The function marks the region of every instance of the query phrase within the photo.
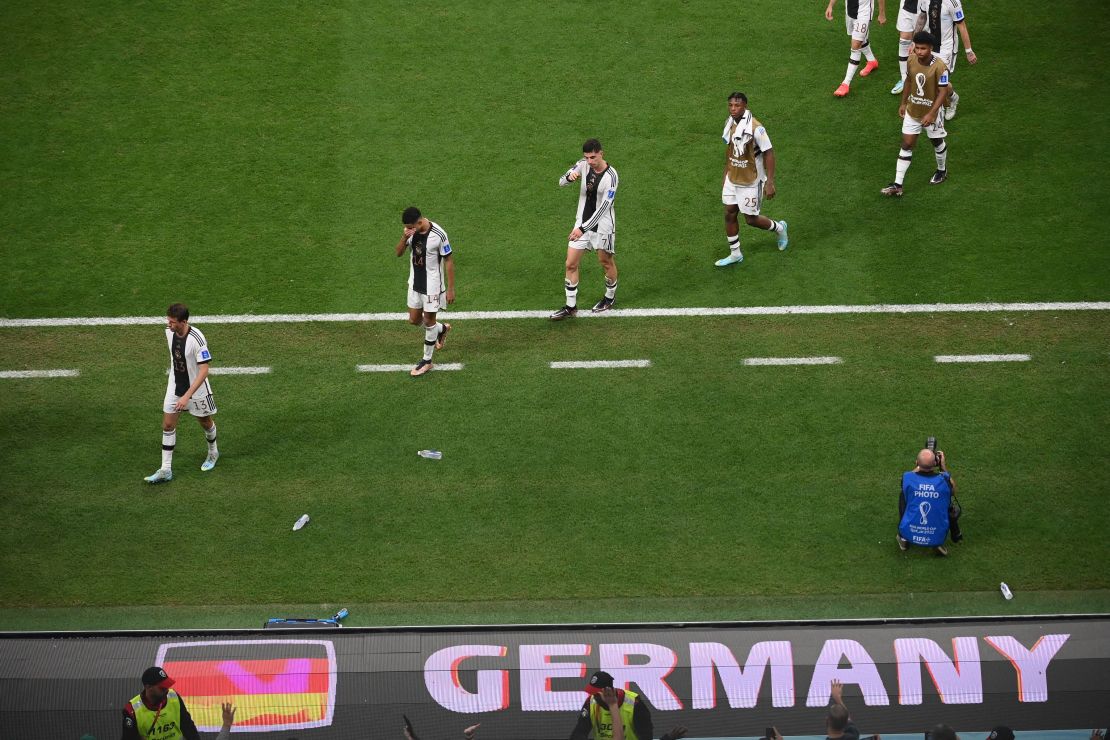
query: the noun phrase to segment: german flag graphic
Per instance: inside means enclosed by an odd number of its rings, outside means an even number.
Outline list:
[[[176,682],[174,687],[183,697],[199,729],[203,732],[217,732],[222,725],[221,704],[229,701],[237,707],[235,726],[239,731],[281,731],[328,726],[333,722],[337,674],[334,647],[330,640],[273,639],[269,640],[237,640],[171,643],[160,645],[156,661]]]

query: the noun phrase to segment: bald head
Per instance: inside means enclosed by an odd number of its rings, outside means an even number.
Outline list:
[[[936,456],[934,452],[928,449],[922,449],[918,454],[916,461],[916,466],[922,470],[930,470],[936,467],[937,463]]]

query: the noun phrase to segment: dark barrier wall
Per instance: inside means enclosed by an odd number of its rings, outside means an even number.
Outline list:
[[[237,727],[277,738],[401,738],[402,714],[407,714],[424,740],[459,737],[464,726],[480,721],[482,740],[567,739],[585,698],[582,688],[590,673],[602,667],[649,699],[657,737],[675,724],[690,727],[690,737],[760,736],[768,724],[788,735],[820,734],[832,678],[844,682],[846,702],[863,733],[919,732],[936,722],[977,729],[1005,723],[1018,730],[1076,729],[1105,726],[1110,699],[1110,618],[1092,617],[868,623],[774,624],[427,630],[236,631],[201,634],[127,633],[49,636],[6,634],[0,641],[0,738],[78,738],[87,731],[102,739],[119,737],[122,705],[138,691],[141,671],[152,664],[165,665],[201,728],[216,731],[221,700],[240,706]]]

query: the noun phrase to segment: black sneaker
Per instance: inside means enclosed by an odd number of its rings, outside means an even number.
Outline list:
[[[903,194],[903,186],[893,182],[882,189],[881,194],[885,196],[901,197]]]
[[[576,316],[577,312],[577,307],[564,306],[550,315],[551,320],[557,321]]]
[[[947,178],[947,171],[938,169],[932,176],[929,182],[933,185],[943,183]]]
[[[611,309],[615,302],[615,298],[610,298],[604,297],[596,303],[591,310],[592,313],[599,313],[607,311]]]

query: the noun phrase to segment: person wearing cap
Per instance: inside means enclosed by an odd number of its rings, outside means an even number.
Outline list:
[[[142,676],[143,690],[129,701],[123,711],[124,718],[122,740],[199,740],[200,736],[195,724],[179,694],[171,688],[176,682],[160,667],[154,666],[145,670]],[[227,740],[236,710],[230,703],[223,703],[222,708],[223,725],[216,740]]]
[[[604,670],[593,673],[585,689],[588,696],[579,714],[577,722],[570,736],[571,740],[587,740],[592,732],[595,740],[617,740],[615,729],[619,723],[624,740],[654,740],[652,717],[646,702],[640,698],[638,693],[629,690],[615,689],[613,677]],[[686,735],[686,727],[675,727],[668,733],[663,735],[662,740],[678,740]]]
[[[914,469],[903,474],[899,502],[899,523],[895,541],[903,552],[910,545],[932,547],[938,555],[947,556],[948,552],[945,542],[951,532],[953,543],[962,539],[957,520],[958,513],[953,506],[953,495],[957,488],[948,469],[944,451],[935,451],[925,448],[918,453]]]

